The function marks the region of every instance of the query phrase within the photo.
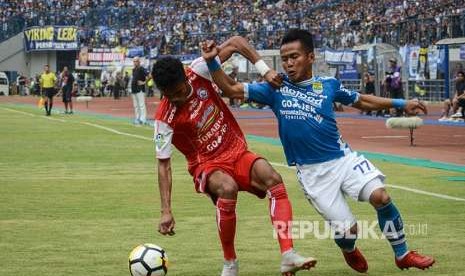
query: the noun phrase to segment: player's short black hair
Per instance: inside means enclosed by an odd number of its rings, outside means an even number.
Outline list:
[[[186,76],[182,62],[178,59],[171,56],[160,58],[153,66],[151,74],[154,81],[157,87],[162,91],[174,86],[186,80]]]
[[[314,48],[313,43],[313,38],[312,34],[308,31],[300,29],[290,29],[284,36],[281,42],[281,46],[285,44],[290,43],[296,41],[300,41],[303,47],[309,52],[313,52]]]
[[[458,71],[457,73],[457,77],[460,73],[464,78],[465,76],[465,72],[463,71]]]

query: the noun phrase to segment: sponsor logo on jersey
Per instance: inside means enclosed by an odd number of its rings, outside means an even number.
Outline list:
[[[206,89],[204,88],[200,88],[197,90],[197,94],[200,100],[204,101],[204,100],[208,99],[208,93]]]
[[[167,123],[170,124],[172,121],[176,112],[176,108],[174,105],[169,112],[168,114],[169,114],[167,119]]]
[[[165,135],[164,135],[160,133],[158,133],[157,135],[156,133],[155,139],[155,143],[157,151],[160,151],[165,144],[166,144],[166,140]]]
[[[195,97],[190,101],[189,112],[190,112],[198,106],[199,102],[198,98],[195,98]]]
[[[223,112],[220,112],[218,119],[207,132],[202,135],[198,138],[198,141],[202,144],[208,141],[220,132],[219,136],[220,135],[223,135],[227,130],[227,125],[223,124],[224,120],[224,116]]]
[[[200,111],[202,107],[204,102],[202,101],[198,102],[200,101],[197,100],[198,105],[197,108],[196,107],[194,111],[190,110],[192,108],[188,108],[190,109],[188,110],[192,112],[190,116],[190,118],[191,120],[197,117],[198,116]]]
[[[323,100],[323,98],[316,99],[314,95],[316,94],[312,93],[308,93],[310,94],[308,95],[300,91],[291,87],[286,86],[282,86],[279,90],[284,96],[288,96],[296,98],[306,103],[318,108],[321,108]]]
[[[200,121],[197,124],[198,133],[201,134],[205,131],[212,125],[214,121],[216,121],[217,116],[221,113],[221,117],[223,117],[223,112],[220,112],[218,108],[214,105],[209,105],[205,110]]]
[[[218,136],[209,144],[206,147],[209,152],[210,152],[219,147],[223,141],[223,135],[225,134],[227,130],[227,126],[225,125],[223,125]]]
[[[312,84],[312,88],[313,92],[318,93],[316,94],[321,94],[323,91],[323,84],[320,82],[315,82]]]

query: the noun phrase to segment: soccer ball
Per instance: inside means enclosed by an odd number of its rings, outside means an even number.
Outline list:
[[[156,245],[147,243],[147,244],[140,245],[133,249],[129,256],[129,269],[132,276],[163,276],[167,274],[168,258],[166,252],[160,247]]]

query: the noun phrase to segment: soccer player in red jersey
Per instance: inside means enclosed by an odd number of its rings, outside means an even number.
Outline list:
[[[152,76],[163,97],[155,116],[155,131],[156,157],[158,161],[158,178],[161,201],[161,216],[158,230],[162,234],[174,235],[175,222],[171,208],[171,195],[172,179],[170,159],[173,145],[187,158],[188,170],[193,177],[196,191],[208,195],[213,201],[216,207],[216,220],[225,260],[221,276],[238,276],[238,267],[234,245],[236,222],[236,203],[238,191],[246,191],[260,198],[268,196],[270,217],[273,225],[279,233],[287,233],[287,235],[277,235],[282,255],[281,271],[282,275],[293,275],[297,271],[311,268],[317,263],[312,257],[304,258],[295,252],[291,235],[288,228],[292,219],[292,210],[282,178],[265,159],[249,151],[245,138],[236,120],[218,93],[218,89],[213,85],[206,62],[201,58],[195,60],[185,71],[181,62],[174,57],[166,57],[157,61],[152,70]],[[275,71],[263,69],[263,62],[256,51],[250,46],[244,38],[236,36],[221,44],[218,56],[219,62],[227,60],[233,53],[238,52],[255,64],[266,79],[272,82],[277,75]]]

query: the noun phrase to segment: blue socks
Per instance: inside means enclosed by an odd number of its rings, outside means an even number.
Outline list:
[[[403,229],[403,223],[399,211],[392,202],[391,202],[386,205],[377,209],[378,220],[380,228],[383,233],[386,237],[390,243],[392,247],[395,254],[396,258],[400,258],[404,256],[407,252],[407,246],[405,236]]]

